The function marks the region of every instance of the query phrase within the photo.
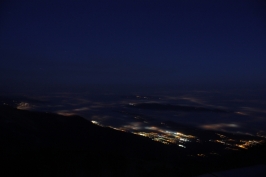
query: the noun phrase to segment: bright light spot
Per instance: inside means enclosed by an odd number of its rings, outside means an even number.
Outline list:
[[[214,130],[226,128],[231,127],[239,127],[239,125],[235,124],[231,124],[221,123],[219,124],[212,124],[202,125],[201,127],[205,129],[209,129]]]
[[[32,109],[31,108],[30,104],[25,102],[22,102],[17,105],[17,109],[26,110]]]
[[[180,144],[178,146],[185,148],[186,148],[184,145]]]

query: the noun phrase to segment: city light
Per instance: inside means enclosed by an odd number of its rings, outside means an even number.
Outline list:
[[[200,138],[192,135],[183,134],[183,133],[170,130],[165,130],[161,128],[154,126],[150,126],[142,127],[141,124],[134,122],[128,124],[121,127],[106,126],[108,127],[118,131],[129,132],[134,134],[152,139],[154,141],[162,143],[167,145],[174,144],[175,144],[180,147],[185,148],[186,148],[185,143],[195,142],[197,143],[201,143],[202,141]],[[246,140],[230,138],[220,133],[216,133],[217,137],[217,139],[210,139],[209,142],[216,143],[218,143],[224,145],[226,150],[232,150],[234,151],[242,149],[248,149],[253,146],[264,143],[266,141],[262,140]],[[104,127],[104,126],[97,121],[93,120],[91,122],[96,125]],[[197,154],[197,156],[204,157],[206,156],[203,154]]]

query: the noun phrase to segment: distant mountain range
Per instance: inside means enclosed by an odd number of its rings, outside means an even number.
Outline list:
[[[191,111],[200,112],[229,112],[229,111],[221,109],[214,108],[198,107],[194,106],[190,106],[174,105],[170,104],[152,103],[140,103],[134,104],[136,103],[130,103],[128,106],[137,108],[142,109],[147,109],[156,110],[163,111],[161,110],[170,111],[186,111],[193,112]]]

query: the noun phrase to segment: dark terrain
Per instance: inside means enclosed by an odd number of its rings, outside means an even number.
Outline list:
[[[220,109],[214,109],[201,107],[189,106],[174,105],[168,104],[150,103],[138,103],[140,104],[135,104],[129,107],[133,107],[141,109],[148,109],[164,111],[183,111],[192,112],[190,111],[199,112],[228,112],[228,111]]]
[[[3,164],[0,176],[107,176],[193,176],[216,171],[265,163],[266,155],[266,145],[264,144],[254,147],[248,150],[235,152],[231,151],[220,156],[204,158],[189,155],[191,149],[186,149],[180,148],[175,145],[165,145],[147,138],[98,126],[93,124],[79,116],[70,116],[66,117],[50,113],[32,112],[18,109],[8,106],[0,106],[1,156]]]

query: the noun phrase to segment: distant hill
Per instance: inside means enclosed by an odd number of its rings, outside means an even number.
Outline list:
[[[168,111],[176,111],[193,112],[229,112],[227,111],[222,109],[212,108],[199,107],[193,106],[188,106],[174,105],[170,104],[152,103],[138,103],[136,104],[132,103],[127,106],[140,109],[149,109],[153,110]]]
[[[71,116],[67,117],[50,113],[32,112],[24,110],[20,110],[7,106],[0,106],[0,128],[2,160],[5,164],[0,173],[1,176],[96,176],[193,176],[205,173],[211,171],[230,167],[221,165],[229,159],[225,158],[213,159],[204,160],[200,158],[192,157],[187,156],[186,150],[173,145],[166,145],[153,141],[150,139],[132,134],[118,131],[108,128],[101,127],[93,124],[79,116]],[[234,157],[240,157],[239,155]]]

